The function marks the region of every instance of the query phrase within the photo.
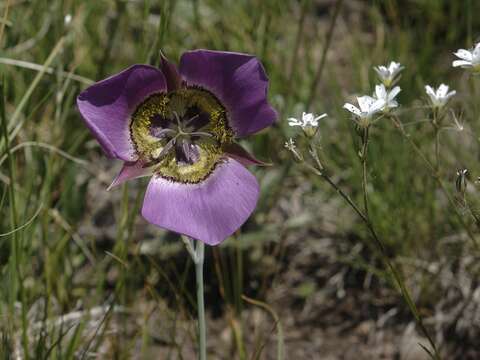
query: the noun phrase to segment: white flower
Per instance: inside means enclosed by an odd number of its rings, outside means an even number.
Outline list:
[[[64,19],[64,23],[65,25],[69,25],[70,24],[72,20],[72,15],[70,14],[66,14],[68,15],[65,15]]]
[[[365,120],[369,120],[374,115],[380,111],[385,107],[385,101],[382,99],[377,99],[373,97],[367,96],[356,97],[359,107],[357,107],[349,103],[344,104],[343,108],[347,110],[353,114],[360,119]]]
[[[441,84],[436,90],[427,84],[425,87],[426,92],[429,97],[433,107],[436,108],[440,108],[444,107],[450,98],[456,94],[454,90],[449,92],[449,86],[445,85],[446,84]]]
[[[374,67],[374,69],[377,73],[380,79],[385,86],[389,87],[394,84],[395,79],[400,72],[404,69],[404,66],[403,66],[399,63],[393,61],[387,66],[380,66]]]
[[[296,150],[296,146],[294,141],[291,137],[286,143],[285,141],[284,147],[289,150],[293,152]]]
[[[464,49],[460,49],[453,54],[462,60],[457,60],[453,61],[452,65],[453,67],[472,68],[476,72],[480,72],[480,42],[475,45],[475,47],[469,50]]]
[[[300,126],[305,129],[307,126],[316,127],[318,126],[318,120],[323,119],[321,118],[327,117],[327,114],[323,114],[319,116],[315,117],[316,116],[312,113],[307,113],[303,112],[302,114],[302,118],[300,119],[293,118],[288,118],[289,124],[291,126]]]
[[[297,161],[301,162],[303,161],[303,157],[302,156],[297,150],[294,140],[291,137],[284,145],[286,149],[290,151],[294,156]]]
[[[388,112],[389,109],[398,107],[398,103],[395,99],[396,96],[400,93],[401,89],[399,86],[395,86],[391,91],[387,90],[384,84],[380,84],[382,85],[377,85],[376,84],[374,97],[378,100],[383,100],[384,104],[382,108],[383,111]]]

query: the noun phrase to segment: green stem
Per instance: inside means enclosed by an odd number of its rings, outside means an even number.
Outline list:
[[[306,162],[303,163],[316,174],[320,176],[344,199],[363,221],[370,233],[381,255],[381,259],[389,270],[400,290],[401,294],[405,301],[417,324],[428,341],[433,350],[433,354],[424,347],[423,347],[433,359],[440,359],[436,346],[423,323],[422,319],[415,304],[412,299],[410,294],[399,272],[390,259],[383,241],[378,236],[368,215],[364,214],[345,192],[337,186],[337,184],[323,171],[323,167],[319,159],[318,154],[312,146],[310,152],[316,163],[318,168],[311,165]]]
[[[382,241],[381,241],[371,223],[369,218],[365,216],[353,202],[348,195],[345,194],[326,174],[322,173],[322,177],[341,195],[360,217],[366,225],[382,256],[382,259],[387,266],[400,289],[402,296],[414,317],[417,324],[428,341],[434,352],[434,359],[440,359],[435,344],[429,334],[423,323],[416,306],[412,299],[410,294],[403,281],[400,274],[388,256],[386,249]]]
[[[190,256],[195,265],[196,285],[197,302],[198,324],[198,335],[199,351],[198,360],[206,360],[206,323],[205,316],[204,293],[204,281],[203,277],[204,257],[205,246],[204,243],[182,235],[181,237]],[[194,242],[197,245],[194,247]]]
[[[368,126],[364,128],[363,140],[363,144],[361,152],[361,157],[363,172],[362,182],[363,196],[365,216],[368,218],[369,216],[368,206],[367,183],[367,154],[369,135],[369,128]]]
[[[435,144],[435,170],[438,174],[439,173],[440,163],[440,139],[439,132],[440,134],[440,129],[438,121],[438,110],[434,108],[433,113],[433,124],[434,128]]]
[[[431,172],[432,175],[437,182],[440,188],[446,197],[453,208],[457,217],[457,218],[461,225],[465,230],[468,236],[471,240],[476,251],[480,250],[480,246],[477,242],[476,238],[463,218],[463,216],[458,209],[452,196],[441,179],[438,172],[435,168],[423,153],[415,142],[411,139],[410,135],[406,133],[400,120],[394,116],[392,116],[391,119],[396,127],[400,132],[405,139],[406,139],[417,154],[425,163]]]
[[[196,258],[194,259],[195,265],[197,295],[198,328],[199,336],[199,360],[206,360],[206,324],[205,317],[204,294],[203,265],[204,265],[204,242],[198,241],[196,246],[195,251]]]

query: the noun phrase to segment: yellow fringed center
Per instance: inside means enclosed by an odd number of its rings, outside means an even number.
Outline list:
[[[148,166],[154,166],[155,173],[161,176],[177,182],[188,183],[197,183],[207,178],[222,159],[222,147],[227,144],[232,143],[234,135],[228,124],[226,110],[215,96],[206,90],[195,87],[187,87],[167,93],[157,93],[150,96],[136,108],[132,116],[130,126],[131,138],[140,157]]]

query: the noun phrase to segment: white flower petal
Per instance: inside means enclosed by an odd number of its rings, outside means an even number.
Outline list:
[[[365,96],[357,97],[357,101],[359,105],[361,111],[365,113],[369,112],[371,106],[375,103],[376,99],[370,96],[366,95]]]
[[[436,100],[436,94],[434,90],[431,86],[427,85],[426,84],[425,88],[427,95],[431,98],[435,98]]]
[[[361,116],[362,112],[355,106],[349,103],[345,103],[343,106],[343,108],[347,110],[357,116]]]
[[[463,67],[461,68],[471,67],[473,66],[471,61],[460,60],[456,60],[452,62],[452,66],[455,67]]]
[[[376,85],[375,88],[375,95],[377,99],[386,99],[387,97],[387,91],[384,85],[382,84],[380,85]]]
[[[443,84],[441,84],[438,88],[436,93],[437,97],[442,98],[446,96],[448,92],[449,88],[447,85]]]
[[[304,125],[309,124],[307,123],[312,123],[314,120],[314,115],[311,113],[303,113],[302,118]]]
[[[473,57],[473,53],[465,49],[460,49],[456,51],[458,52],[453,53],[455,54],[454,55],[463,60],[471,61]]]
[[[480,59],[480,42],[478,43],[477,43],[472,53],[473,60],[475,60]]]
[[[317,121],[328,116],[326,113],[323,114],[315,118],[314,120]]]
[[[389,94],[388,98],[392,100],[401,92],[401,88],[399,86],[395,86],[389,93]]]
[[[289,126],[301,126],[302,124],[303,123],[298,120],[299,119],[293,118],[288,118],[288,122]]]
[[[452,91],[448,93],[447,93],[445,97],[446,102],[447,101],[456,94],[456,91]]]
[[[401,64],[393,61],[389,64],[389,72],[393,75],[394,75],[400,71],[402,67],[401,68]]]
[[[388,73],[389,71],[387,67],[382,65],[380,66],[378,66],[379,71],[381,71],[383,73]]]
[[[370,116],[371,115],[372,115],[383,109],[385,107],[386,103],[384,99],[378,99],[373,102],[369,108],[368,112]]]
[[[390,100],[388,104],[389,109],[390,108],[394,108],[398,107],[398,102],[395,100]]]

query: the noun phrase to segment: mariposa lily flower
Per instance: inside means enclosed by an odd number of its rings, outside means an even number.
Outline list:
[[[144,65],[135,65],[86,89],[77,97],[77,104],[86,124],[107,155],[124,161],[123,167],[111,186],[115,186],[127,180],[144,176],[151,176],[144,199],[142,214],[146,220],[160,227],[189,236],[210,245],[219,244],[239,228],[254,210],[259,194],[259,186],[255,177],[243,165],[261,163],[235,142],[235,139],[253,134],[271,125],[277,119],[277,114],[267,101],[268,79],[262,65],[254,56],[238,53],[203,50],[196,50],[183,53],[178,68],[163,56],[160,68]]]
[[[452,66],[455,67],[469,68],[475,73],[480,73],[480,41],[473,48],[468,50],[466,49],[460,49],[453,54],[458,57],[460,60],[453,61]]]
[[[380,80],[386,87],[391,87],[398,80],[398,76],[399,74],[404,68],[401,64],[393,61],[387,66],[382,66],[384,65],[374,67],[374,69],[377,73]]]
[[[374,98],[383,101],[383,106],[381,110],[387,113],[390,109],[398,107],[398,103],[395,99],[398,94],[400,93],[401,89],[399,86],[395,86],[392,90],[388,90],[383,83],[379,85],[376,85],[375,89]]]
[[[450,98],[456,94],[454,90],[449,92],[449,86],[445,85],[446,84],[442,84],[436,89],[435,89],[428,85],[425,86],[426,94],[428,95],[433,108],[440,108],[444,107]]]

